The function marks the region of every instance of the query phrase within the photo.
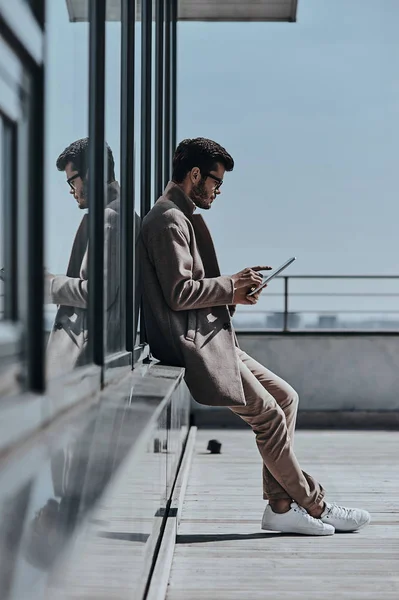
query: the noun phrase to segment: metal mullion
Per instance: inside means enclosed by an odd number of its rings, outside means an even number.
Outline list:
[[[171,0],[171,135],[171,142],[170,146],[171,152],[171,159],[172,159],[177,143],[177,30],[178,8],[178,0]]]
[[[6,283],[4,291],[4,318],[13,321],[17,321],[18,317],[18,237],[17,166],[17,133],[15,125],[3,118],[3,149],[2,153],[3,161],[2,167],[4,175],[4,250],[5,259],[4,262],[6,278]]]
[[[28,295],[26,299],[27,314],[27,372],[29,389],[39,393],[44,390],[45,384],[44,328],[44,162],[44,96],[44,67],[35,67],[32,71],[32,102],[30,114],[28,136],[28,187],[24,195],[24,200],[27,204],[27,222],[28,226],[27,239],[27,255]]]
[[[89,319],[89,345],[93,362],[98,365],[102,365],[104,361],[104,216],[105,180],[105,31],[106,0],[89,0],[89,11],[90,32],[89,41],[89,131],[88,192],[89,214],[89,277],[88,281],[89,295],[88,315]]]
[[[156,56],[155,75],[155,165],[154,182],[155,200],[162,194],[163,186],[163,129],[164,115],[163,111],[164,87],[164,67],[163,62],[164,40],[164,8],[165,0],[156,0],[156,43],[155,52]]]
[[[141,7],[142,31],[141,57],[142,61],[141,74],[141,217],[142,219],[149,210],[151,205],[151,134],[152,130],[151,126],[152,108],[152,0],[142,0]]]
[[[122,290],[121,297],[125,307],[125,346],[128,351],[133,351],[135,331],[134,318],[135,311],[134,284],[135,229],[134,216],[134,105],[134,78],[135,66],[134,62],[135,46],[135,3],[128,0],[122,0],[122,23],[121,98],[121,215],[122,231],[121,242],[122,246],[121,263],[121,286]]]
[[[164,171],[163,176],[164,180],[164,184],[166,187],[171,175],[171,118],[170,120],[171,113],[171,2],[168,0],[165,6],[165,29],[164,52],[164,121],[164,148],[163,152],[164,156]]]
[[[45,11],[45,1],[47,0],[32,0],[31,5],[32,10],[42,30],[44,30],[45,24],[45,17],[44,19]]]
[[[152,130],[151,126],[152,110],[152,0],[142,0],[141,5],[141,18],[142,22],[141,43],[141,167],[140,190],[141,198],[140,207],[142,220],[150,209],[151,203],[151,136]],[[140,313],[140,341],[144,344],[146,336],[142,310]]]

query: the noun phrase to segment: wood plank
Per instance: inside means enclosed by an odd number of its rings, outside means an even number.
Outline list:
[[[391,600],[399,598],[399,519],[397,496],[399,485],[399,470],[397,466],[399,436],[398,432],[298,431],[295,442],[296,452],[302,466],[320,480],[327,491],[327,499],[348,506],[359,506],[372,512],[372,524],[359,532],[323,537],[294,536],[260,531],[260,521],[265,504],[261,488],[261,463],[252,432],[248,430],[199,430],[179,528],[166,600],[222,600],[263,599],[296,600],[331,599],[364,600],[380,598]],[[205,451],[209,438],[218,438],[222,443],[222,455],[211,455]]]

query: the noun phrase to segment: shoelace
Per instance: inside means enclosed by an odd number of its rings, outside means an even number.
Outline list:
[[[320,520],[313,517],[302,507],[298,505],[295,505],[294,507],[294,511],[303,513],[309,522],[316,522],[320,523]]]
[[[332,503],[329,508],[328,510],[328,514],[332,514],[336,517],[338,518],[345,519],[351,516],[350,513],[350,509],[345,508],[340,506],[335,503]]]

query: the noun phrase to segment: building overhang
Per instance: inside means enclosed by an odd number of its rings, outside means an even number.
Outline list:
[[[247,21],[296,22],[298,0],[178,0],[178,21],[190,21],[243,22]],[[88,21],[89,0],[66,0],[70,21],[77,22]],[[107,0],[107,21],[121,21],[121,0]],[[137,0],[137,18],[140,19],[141,7],[141,1]]]

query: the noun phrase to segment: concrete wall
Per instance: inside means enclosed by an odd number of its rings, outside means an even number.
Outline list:
[[[323,335],[297,335],[244,335],[238,336],[241,348],[257,360],[288,381],[299,392],[302,410],[399,410],[399,336],[339,334]]]
[[[373,425],[388,426],[399,423],[399,335],[338,333],[324,334],[279,334],[237,334],[241,348],[268,368],[288,381],[298,391],[300,398],[300,412],[298,425],[343,425],[356,424],[362,414],[361,422],[367,426]],[[210,426],[212,420],[221,425],[220,420],[228,426],[239,424],[219,409],[207,416],[197,404],[194,409],[199,426]],[[345,419],[339,418],[339,414],[346,415]],[[331,416],[326,421],[326,414]]]

